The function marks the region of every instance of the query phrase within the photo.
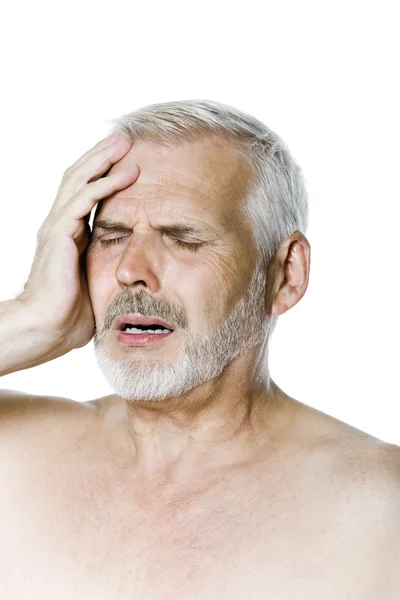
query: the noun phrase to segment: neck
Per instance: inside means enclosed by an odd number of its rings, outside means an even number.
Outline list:
[[[250,355],[235,358],[217,380],[211,380],[181,396],[160,401],[127,401],[116,395],[106,397],[101,408],[102,425],[106,428],[109,442],[114,451],[129,457],[129,461],[142,481],[166,478],[186,479],[218,468],[254,460],[259,454],[273,449],[287,424],[290,411],[290,400],[270,378],[266,366],[262,377],[256,355]]]

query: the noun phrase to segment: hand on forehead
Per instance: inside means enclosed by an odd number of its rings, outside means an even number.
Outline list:
[[[167,148],[144,142],[134,144],[129,152],[112,168],[114,172],[126,168],[130,165],[138,164],[140,168],[140,175],[135,183],[107,198],[101,205],[110,207],[109,200],[129,199],[141,201],[136,207],[146,208],[146,212],[165,211],[176,214],[189,212],[199,216],[208,212],[222,219],[232,212],[235,207],[235,200],[238,201],[244,196],[251,174],[246,162],[226,144],[221,145],[220,141],[203,140],[198,142]],[[123,201],[113,205],[113,210],[132,211],[136,206]]]

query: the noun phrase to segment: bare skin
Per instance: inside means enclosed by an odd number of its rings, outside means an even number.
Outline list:
[[[7,482],[0,494],[0,522],[1,590],[4,598],[81,598],[86,600],[186,598],[237,599],[245,598],[326,599],[395,600],[398,596],[399,533],[398,450],[293,400],[276,388],[276,399],[280,407],[264,436],[258,431],[257,444],[248,444],[243,460],[228,461],[211,447],[193,471],[171,467],[168,474],[158,469],[152,478],[144,481],[132,448],[132,438],[125,420],[120,418],[121,400],[112,396],[82,404],[58,398],[41,398],[18,395],[3,405],[0,479]]]
[[[234,360],[217,380],[207,382],[175,399],[128,402],[116,394],[81,404],[62,398],[43,398],[4,390],[0,397],[0,589],[4,598],[103,600],[199,598],[218,599],[396,600],[400,595],[400,579],[396,568],[400,562],[400,450],[288,397],[269,376],[257,347]],[[234,209],[249,175],[244,166],[238,179],[239,159],[215,143],[167,153],[139,143],[110,169],[114,175],[131,164],[140,164],[142,178],[112,195],[100,205],[96,218],[122,219],[131,230],[116,248],[101,248],[99,239],[107,234],[94,228],[86,259],[88,286],[96,327],[102,328],[107,307],[126,287],[176,302],[184,309],[192,334],[213,328],[229,311],[255,261],[248,224],[237,222]],[[280,316],[303,298],[308,282],[310,254],[307,239],[297,232],[282,243],[271,271],[273,276],[266,294],[266,313]],[[213,227],[216,236],[197,256],[175,250],[171,239],[163,240],[155,228],[160,219],[178,211]],[[147,349],[129,349],[151,361],[179,360],[179,331],[147,356]],[[117,343],[110,330],[108,351],[116,359],[127,351]]]

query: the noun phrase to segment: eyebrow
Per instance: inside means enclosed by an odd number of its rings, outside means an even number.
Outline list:
[[[156,227],[155,229],[163,233],[180,235],[189,233],[200,234],[206,234],[212,232],[208,228],[178,223]],[[100,228],[104,230],[124,233],[128,233],[132,231],[132,228],[127,227],[123,223],[114,221],[106,218],[96,220],[93,224],[93,229]]]

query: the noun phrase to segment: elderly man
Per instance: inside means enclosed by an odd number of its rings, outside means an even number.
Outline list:
[[[2,390],[0,408],[1,492],[0,597],[5,599],[112,600],[242,600],[398,600],[400,596],[400,450],[290,398],[269,376],[268,343],[278,317],[304,297],[309,277],[310,247],[306,237],[307,201],[301,173],[280,138],[258,120],[231,107],[208,101],[184,101],[149,106],[116,120],[113,135],[100,142],[66,171],[53,206],[40,231],[31,273],[21,295],[0,305],[1,375],[44,363],[94,340],[97,361],[115,394],[85,403]],[[298,340],[287,351],[302,352]],[[96,206],[91,232],[88,218]]]

